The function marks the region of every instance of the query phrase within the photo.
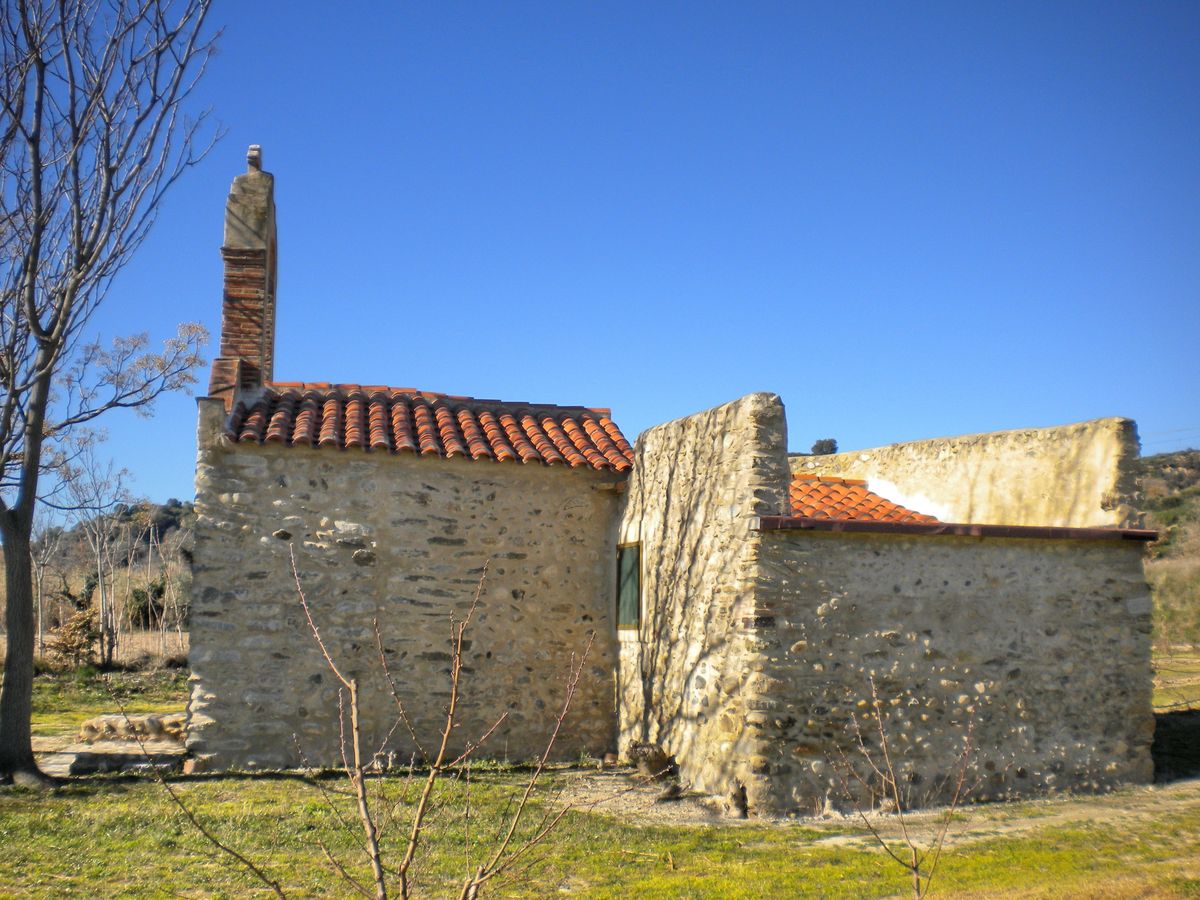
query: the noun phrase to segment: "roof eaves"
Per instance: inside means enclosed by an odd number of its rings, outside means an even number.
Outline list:
[[[805,530],[850,533],[873,533],[915,535],[940,535],[1011,538],[1075,540],[1117,540],[1152,541],[1157,539],[1158,533],[1154,530],[1121,528],[1045,526],[993,525],[986,524],[890,522],[870,520],[816,518],[789,516],[761,516],[750,519],[750,530],[759,532]]]

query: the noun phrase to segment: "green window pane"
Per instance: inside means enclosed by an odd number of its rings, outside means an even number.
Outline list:
[[[618,627],[637,627],[639,623],[640,569],[640,547],[636,545],[618,548],[618,600],[617,621]]]

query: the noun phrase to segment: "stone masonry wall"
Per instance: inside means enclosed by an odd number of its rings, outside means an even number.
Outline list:
[[[1150,598],[1142,575],[1141,543],[783,532],[766,533],[759,555],[758,630],[774,686],[751,718],[773,787],[763,812],[812,814],[843,796],[841,753],[870,781],[850,723],[856,717],[878,762],[876,728],[870,719],[872,674],[885,710],[889,740],[910,803],[917,805],[948,797],[944,778],[953,771],[973,709],[972,777],[982,778],[974,798],[992,799],[1068,790],[1095,790],[1123,781],[1144,782],[1151,778]]]
[[[757,732],[746,724],[767,665],[755,633],[753,592],[761,537],[749,531],[749,520],[756,515],[777,514],[785,505],[788,478],[784,410],[776,394],[753,394],[716,408],[644,431],[635,447],[635,465],[620,518],[619,542],[641,542],[641,623],[637,632],[621,631],[620,732],[622,749],[634,740],[660,743],[679,760],[682,779],[700,790],[724,794],[744,786],[752,806],[770,786],[754,772]]]
[[[377,617],[389,663],[416,732],[425,746],[434,745],[448,697],[450,613],[465,614],[486,560],[491,564],[467,647],[456,749],[479,735],[504,712],[508,716],[481,751],[484,756],[523,759],[541,751],[561,702],[571,661],[594,631],[595,639],[570,716],[555,750],[559,758],[613,750],[616,734],[613,536],[619,476],[590,470],[334,450],[234,444],[219,435],[225,409],[219,400],[202,400],[197,475],[197,516],[191,639],[192,689],[188,746],[207,768],[277,768],[300,764],[294,736],[311,764],[333,764],[338,756],[338,691],[307,628],[290,570],[289,546],[294,547],[301,580],[322,635],[344,671],[360,677],[367,746],[377,747],[397,718],[379,669],[371,620]],[[405,727],[397,727],[387,747],[406,762],[414,747]]]
[[[1088,527],[1135,525],[1133,509],[1124,503],[1136,491],[1134,466],[1139,452],[1135,423],[1124,418],[1109,418],[1051,428],[1027,429],[916,441],[825,456],[793,456],[790,463],[795,473],[867,479],[871,489],[898,503],[948,522],[979,524],[1068,526]]]

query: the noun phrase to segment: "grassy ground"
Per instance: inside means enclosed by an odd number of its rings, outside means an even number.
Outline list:
[[[45,749],[47,741],[64,742],[78,733],[80,722],[98,714],[119,711],[113,699],[114,693],[130,713],[164,713],[185,711],[188,671],[177,669],[153,670],[142,672],[115,672],[102,676],[88,666],[76,672],[36,675],[34,683],[34,709],[32,721],[33,735],[39,740],[39,749]]]
[[[531,855],[536,865],[494,888],[493,896],[538,897],[561,891],[591,897],[721,897],[804,896],[875,897],[906,893],[906,874],[874,845],[859,822],[842,819],[787,825],[672,825],[585,808],[569,814],[548,842]],[[1200,781],[1093,797],[975,807],[958,812],[934,891],[950,897],[1200,897]],[[256,894],[255,882],[209,846],[154,781],[95,777],[68,784],[47,796],[0,790],[0,896],[157,897],[167,895],[232,897]],[[288,777],[197,777],[173,779],[180,796],[209,829],[268,870],[291,896],[346,895],[319,846],[322,841],[365,876],[365,867],[355,857],[358,833],[341,829],[321,787],[340,791],[341,782]],[[418,866],[422,895],[445,896],[479,854],[492,845],[524,777],[518,771],[476,771],[469,786],[449,783],[442,789]],[[40,734],[70,733],[88,716],[114,709],[108,690],[85,674],[37,677],[35,725]],[[111,683],[132,711],[174,711],[185,702],[184,672],[116,673]],[[533,812],[554,808],[558,789],[569,790],[578,773],[554,773]],[[377,782],[394,799],[413,798],[414,787],[400,778]],[[405,829],[397,822],[386,834],[393,861]],[[340,814],[354,821],[349,798],[334,795]],[[1191,669],[1188,661],[1175,653],[1170,667]],[[933,830],[929,818],[916,817],[922,835]]]
[[[536,855],[537,863],[520,878],[500,884],[493,895],[531,898],[564,891],[591,897],[644,897],[883,896],[906,891],[905,874],[868,841],[851,820],[819,825],[674,827],[641,826],[596,813],[572,812]],[[965,810],[955,829],[976,832],[947,849],[938,875],[937,892],[952,896],[1109,897],[1194,897],[1200,890],[1200,783],[1191,782],[1156,791],[1137,789],[1102,798]],[[15,793],[0,794],[0,896],[244,896],[255,890],[254,882],[208,847],[155,783],[93,779],[44,797]],[[317,787],[309,780],[258,778],[178,779],[176,788],[197,816],[217,834],[262,865],[295,897],[346,893],[326,864],[317,838],[352,859],[354,837],[339,830]],[[464,787],[449,787],[418,865],[424,895],[444,896],[468,867],[463,832]],[[471,789],[471,827],[476,855],[491,841],[519,775],[495,771],[475,777]]]
[[[1155,678],[1153,701],[1156,711],[1165,711],[1175,709],[1200,709],[1200,651],[1193,648],[1186,649],[1177,647],[1166,651],[1156,653],[1154,658]]]

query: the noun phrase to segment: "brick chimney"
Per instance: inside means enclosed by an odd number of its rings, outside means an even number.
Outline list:
[[[232,409],[235,397],[240,392],[255,390],[273,378],[277,242],[272,174],[263,171],[260,145],[250,145],[247,155],[248,171],[234,179],[226,204],[222,253],[224,264],[224,289],[219,357],[214,360],[208,396],[223,400],[227,410]]]

